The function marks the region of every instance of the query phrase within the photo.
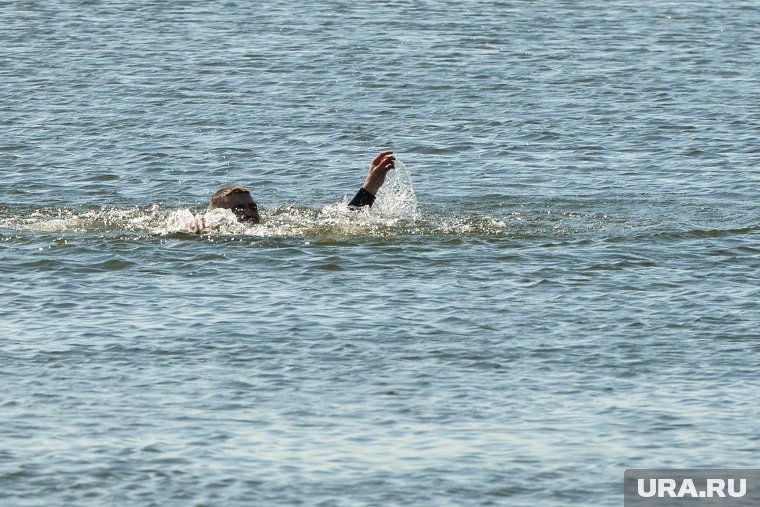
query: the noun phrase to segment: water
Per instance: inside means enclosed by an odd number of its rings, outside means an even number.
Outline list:
[[[758,335],[760,67],[760,7],[754,2],[484,2],[218,2],[0,2],[0,336],[0,502],[8,506],[367,505],[620,505],[625,467],[752,467],[758,457]],[[183,225],[221,185],[247,184],[263,209],[264,223],[246,228],[218,211],[207,234],[190,235]],[[360,186],[373,155],[394,148],[401,162],[370,212],[349,212],[344,204]]]

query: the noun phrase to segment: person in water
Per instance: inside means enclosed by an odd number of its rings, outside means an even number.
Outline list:
[[[223,187],[212,196],[208,209],[229,209],[234,213],[238,221],[242,223],[259,224],[261,218],[257,205],[248,189],[238,185]],[[392,151],[383,151],[372,160],[368,174],[362,186],[349,203],[349,207],[356,208],[370,206],[374,203],[376,194],[385,181],[387,173],[395,167],[395,158]],[[206,226],[204,215],[196,215],[187,227],[193,232],[202,233]]]

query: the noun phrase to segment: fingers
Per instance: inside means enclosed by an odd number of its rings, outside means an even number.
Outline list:
[[[384,157],[378,164],[379,168],[384,172],[387,172],[395,167],[395,158],[391,152]]]
[[[373,159],[366,179],[363,188],[375,196],[379,189],[384,183],[387,172],[395,168],[395,158],[392,151],[388,150],[382,152]]]
[[[370,164],[374,166],[380,164],[383,159],[389,155],[393,155],[393,151],[389,150],[386,150],[377,155],[372,161]]]

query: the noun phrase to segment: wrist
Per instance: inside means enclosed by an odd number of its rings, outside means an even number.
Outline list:
[[[374,196],[376,196],[377,193],[380,187],[380,186],[368,179],[364,181],[362,188]]]

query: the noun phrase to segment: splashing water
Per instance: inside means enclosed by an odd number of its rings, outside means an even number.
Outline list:
[[[502,221],[491,217],[468,214],[444,215],[424,213],[419,210],[410,172],[401,161],[397,160],[395,169],[389,172],[385,184],[379,191],[374,205],[357,210],[347,208],[348,197],[317,209],[286,205],[262,211],[262,223],[254,225],[239,223],[231,210],[221,209],[208,210],[202,213],[205,223],[204,236],[241,235],[260,237],[315,237],[330,239],[367,236],[384,237],[413,235],[486,234],[505,234],[507,225]],[[78,233],[104,233],[120,235],[124,233],[147,233],[152,236],[164,236],[176,234],[193,234],[190,226],[198,215],[188,208],[162,208],[158,203],[149,206],[123,209],[105,207],[100,209],[79,212],[69,209],[46,210],[38,208],[30,213],[12,215],[6,208],[0,216],[0,230],[12,231]]]
[[[378,192],[376,201],[373,207],[373,211],[382,215],[409,220],[415,220],[419,218],[417,197],[414,190],[410,172],[403,163],[397,159],[395,163],[395,169],[389,172],[385,183]]]

